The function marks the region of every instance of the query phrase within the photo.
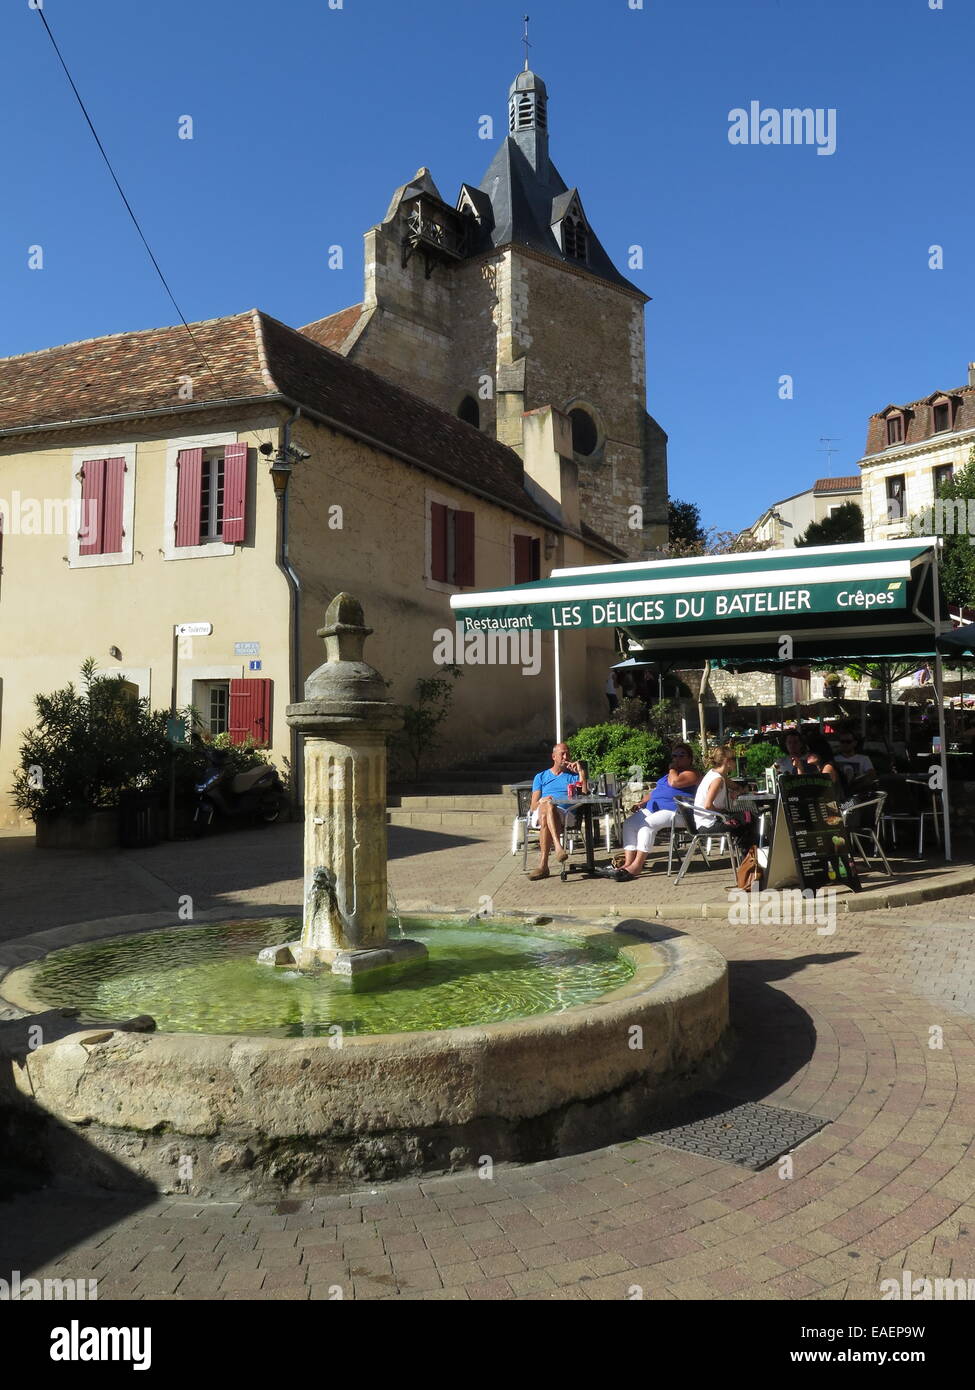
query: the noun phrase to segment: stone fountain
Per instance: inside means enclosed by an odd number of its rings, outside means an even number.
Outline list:
[[[425,963],[428,949],[420,942],[388,936],[386,833],[387,736],[403,726],[401,710],[387,701],[384,678],[363,660],[364,641],[374,631],[364,625],[362,605],[347,593],[339,593],[327,608],[325,626],[316,634],[324,639],[326,659],[305,682],[305,701],[288,706],[287,722],[304,734],[304,904],[301,940],[263,950],[257,958],[264,963],[307,971],[328,967],[334,975],[349,977],[355,989],[386,982],[390,974]]]
[[[307,679],[304,701],[288,706],[287,719],[305,735],[304,893],[301,922],[238,920],[128,926],[119,941],[100,923],[83,924],[82,944],[61,948],[64,933],[42,932],[0,950],[0,1012],[14,1018],[0,1044],[0,1149],[21,1150],[42,1171],[84,1173],[102,1186],[242,1196],[336,1182],[358,1182],[495,1161],[551,1157],[638,1134],[660,1107],[719,1076],[728,1048],[727,966],[713,948],[658,921],[558,918],[471,920],[469,910],[413,922],[431,944],[388,936],[385,801],[387,736],[401,725],[401,712],[387,701],[384,679],[362,659],[367,629],[359,602],[343,592],[330,605],[323,630],[327,660]],[[566,950],[578,964],[608,952],[616,963],[610,985],[567,1004]],[[179,992],[188,993],[190,1015],[204,1014],[215,1027],[167,1027],[166,1014]],[[255,978],[236,1002],[235,1027],[220,991],[237,985],[243,961]],[[512,1015],[497,1017],[528,960],[535,978],[526,998],[514,986]],[[256,996],[272,996],[270,1031],[250,1026]],[[499,930],[525,938],[525,955],[498,954]],[[410,1029],[358,1027],[370,1010],[393,1025],[407,1009]],[[55,1027],[52,1010],[71,1003],[83,977],[92,980],[85,1004],[62,1011]],[[531,1009],[546,970],[553,971],[548,1008]],[[145,1018],[147,993],[159,1001],[163,1024]],[[457,1023],[442,1022],[446,999],[459,1011]],[[63,972],[60,984],[44,985],[47,966]],[[454,955],[444,964],[443,936],[452,937]],[[120,1001],[121,1014],[103,1000],[103,988]],[[308,1029],[301,1000],[314,995]],[[350,1008],[349,993],[369,990]]]

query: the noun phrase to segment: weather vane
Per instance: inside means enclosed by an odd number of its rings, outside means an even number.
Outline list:
[[[525,27],[523,37],[523,42],[525,46],[525,61],[524,70],[529,72],[529,49],[531,46],[529,42],[529,28],[530,16],[526,14],[523,18]]]

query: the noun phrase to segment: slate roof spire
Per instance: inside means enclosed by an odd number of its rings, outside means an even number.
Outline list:
[[[648,298],[618,271],[588,223],[577,188],[568,188],[549,156],[548,117],[548,94],[545,82],[527,66],[516,77],[509,90],[509,130],[477,189],[464,184],[460,204],[475,213],[477,227],[471,232],[470,253],[476,255],[489,248],[515,244],[527,246]]]
[[[526,66],[525,70],[519,73],[509,91],[509,135],[519,147],[531,166],[542,179],[547,181],[549,164],[547,107],[548,99],[546,83]]]

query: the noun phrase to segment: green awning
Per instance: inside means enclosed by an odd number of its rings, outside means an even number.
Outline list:
[[[931,567],[936,539],[914,538],[896,541],[556,570],[549,579],[481,593],[453,595],[450,606],[469,632],[622,628],[654,659],[693,664],[702,655],[775,656],[779,637],[788,633],[794,641],[793,660],[822,656],[831,656],[834,643],[852,658],[890,646],[901,652],[933,651],[935,621]]]

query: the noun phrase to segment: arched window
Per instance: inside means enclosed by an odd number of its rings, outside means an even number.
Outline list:
[[[595,452],[598,440],[598,433],[596,425],[591,415],[584,409],[577,407],[568,412],[571,423],[573,448],[575,453],[584,456],[590,456]]]
[[[480,409],[477,401],[472,395],[466,395],[457,409],[458,418],[480,429]]]

